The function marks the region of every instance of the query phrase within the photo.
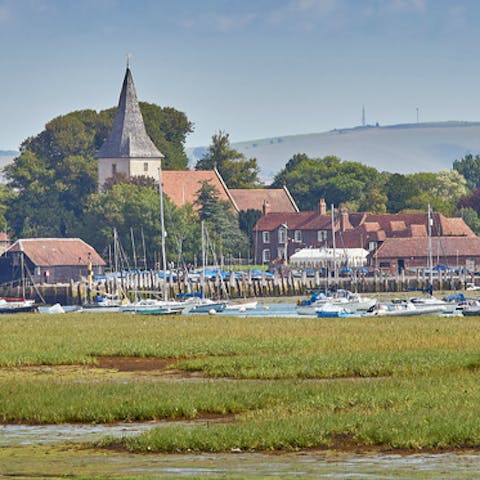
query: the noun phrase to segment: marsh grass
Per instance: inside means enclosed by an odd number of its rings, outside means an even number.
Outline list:
[[[480,330],[476,318],[441,318],[437,317],[354,319],[341,320],[209,317],[151,317],[93,313],[61,316],[35,315],[0,317],[0,419],[4,422],[56,423],[195,419],[212,416],[234,416],[234,421],[206,426],[170,425],[131,439],[113,439],[100,443],[105,447],[119,447],[134,451],[171,451],[288,450],[350,446],[381,446],[391,448],[423,449],[480,448]],[[181,372],[175,377],[118,372],[91,369],[99,356],[130,356],[169,359],[164,368]],[[199,378],[187,378],[190,371],[200,372]]]
[[[114,439],[105,439],[98,446],[121,448],[138,452],[156,451],[175,452],[194,450],[214,452],[233,450],[294,450],[310,448],[381,447],[393,449],[435,449],[478,448],[480,444],[480,406],[477,400],[480,391],[477,375],[465,373],[456,378],[442,376],[396,379],[385,379],[375,382],[326,382],[322,384],[302,383],[294,385],[282,385],[281,391],[290,393],[263,410],[250,412],[241,416],[234,423],[187,427],[169,426],[155,429],[132,438]]]

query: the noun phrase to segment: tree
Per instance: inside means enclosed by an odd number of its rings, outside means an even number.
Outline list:
[[[406,175],[396,174],[390,175],[386,183],[386,190],[388,198],[387,207],[390,212],[395,213],[407,210],[412,210],[425,211],[429,204],[433,209],[450,216],[454,212],[458,201],[467,191],[464,177],[455,171],[442,171],[437,173],[428,172],[424,172]]]
[[[463,159],[459,160],[455,160],[453,164],[453,169],[462,175],[466,180],[468,188],[473,189],[480,187],[480,155],[473,156],[472,154],[467,154]]]
[[[258,177],[259,171],[257,160],[253,158],[246,160],[244,155],[231,147],[228,134],[221,131],[219,133],[212,136],[212,143],[204,157],[198,161],[195,167],[196,170],[210,170],[217,168],[224,181],[229,188],[254,188],[259,186],[260,182]]]
[[[357,162],[343,162],[338,157],[332,156],[321,158],[310,158],[304,154],[298,154],[291,158],[285,168],[275,176],[272,187],[277,188],[287,185],[301,210],[310,210],[315,209],[320,198],[325,198],[328,204],[348,203],[350,207],[356,209],[363,201],[364,195],[372,188],[381,184],[379,172],[374,168],[365,166]]]
[[[480,214],[480,188],[477,188],[459,200],[458,205],[459,208],[471,208]]]
[[[227,255],[239,256],[237,254],[245,254],[248,249],[248,240],[246,236],[239,228],[238,217],[236,213],[232,211],[231,205],[227,202],[219,199],[219,193],[217,189],[206,181],[204,181],[198,193],[196,204],[199,208],[198,212],[200,219],[206,223],[210,238],[213,242],[216,253],[219,259]]]
[[[361,211],[379,214],[385,214],[387,210],[386,205],[388,198],[384,191],[379,187],[372,186],[369,190],[364,193],[363,198],[359,206],[359,210]]]
[[[258,220],[262,216],[262,212],[260,210],[252,209],[247,209],[249,210],[239,212],[239,227],[242,232],[248,237],[251,248],[254,244],[254,239],[253,235],[254,235],[253,229]]]
[[[476,235],[480,235],[480,219],[478,214],[472,207],[461,208],[460,214],[465,222],[472,230]]]
[[[184,150],[186,136],[193,131],[193,124],[190,122],[185,114],[170,107],[159,107],[156,105],[140,101],[140,105],[145,124],[146,130],[149,136],[165,157],[163,161],[163,168],[167,170],[184,170],[188,168],[188,159]]]
[[[132,183],[119,183],[102,193],[97,193],[90,196],[86,208],[82,237],[100,251],[104,250],[106,245],[111,244],[113,239],[113,228],[117,230],[120,242],[125,251],[133,258],[131,231],[142,232],[147,248],[146,256],[148,265],[152,266],[159,255],[161,248],[160,202],[158,189],[157,185],[151,186],[139,185]],[[167,257],[170,261],[181,262],[186,251],[190,257],[185,260],[191,261],[200,242],[200,230],[198,224],[198,217],[191,207],[177,208],[166,196],[164,200]]]
[[[37,136],[28,138],[22,143],[19,156],[3,170],[10,187],[16,190],[15,201],[9,201],[7,219],[11,226],[13,237],[30,236],[72,236],[81,230],[85,206],[90,195],[97,191],[97,161],[94,156],[105,140],[111,129],[116,109],[112,108],[98,113],[92,110],[77,111],[57,117],[46,124],[45,129]],[[170,108],[161,108],[154,105],[141,103],[140,107],[144,109],[145,126],[155,144],[165,154],[165,165],[174,168],[186,168],[187,160],[183,147],[186,135],[192,131],[192,126],[183,113]],[[115,183],[118,179],[109,182]]]

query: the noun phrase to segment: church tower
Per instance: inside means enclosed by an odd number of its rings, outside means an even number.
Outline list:
[[[99,189],[102,190],[105,181],[117,173],[125,173],[128,177],[137,176],[149,176],[158,180],[163,155],[157,148],[147,134],[137,98],[131,72],[128,64],[126,71],[119,100],[118,107],[114,120],[112,130],[104,143],[95,155],[98,160],[98,171]]]

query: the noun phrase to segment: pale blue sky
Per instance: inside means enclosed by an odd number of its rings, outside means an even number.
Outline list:
[[[417,106],[421,121],[480,120],[480,0],[0,0],[0,84],[1,90],[0,149],[16,149],[22,140],[41,131],[46,123],[54,117],[74,110],[90,108],[100,110],[116,105],[124,73],[127,52],[132,53],[131,65],[139,99],[184,111],[195,126],[195,132],[187,139],[187,146],[206,145],[217,130],[228,131],[232,142],[282,135],[317,132],[361,124],[361,105],[365,105],[367,123],[393,124],[415,122]]]

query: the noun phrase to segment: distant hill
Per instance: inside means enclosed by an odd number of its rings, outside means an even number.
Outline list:
[[[268,183],[285,165],[295,153],[304,153],[311,157],[323,157],[327,155],[335,155],[346,161],[354,161],[374,167],[379,170],[399,173],[434,172],[452,168],[454,160],[463,158],[468,152],[475,155],[480,153],[480,122],[462,122],[452,121],[446,122],[403,124],[386,126],[370,126],[332,130],[328,132],[277,137],[237,143],[232,143],[232,147],[241,152],[248,158],[255,157],[258,161],[260,167],[262,180]],[[200,147],[187,150],[192,166],[205,153],[206,147]]]
[[[11,157],[13,158],[20,154],[19,153],[18,151],[10,150],[0,150],[0,157]]]

